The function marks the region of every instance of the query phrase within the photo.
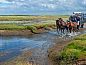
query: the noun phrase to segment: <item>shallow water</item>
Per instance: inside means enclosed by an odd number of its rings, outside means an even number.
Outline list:
[[[0,36],[0,53],[7,53],[5,55],[1,56],[0,57],[0,62],[4,62],[10,59],[19,55],[24,51],[30,50],[31,52],[32,50],[32,55],[29,59],[28,57],[28,61],[33,61],[41,65],[49,65],[48,62],[47,53],[48,49],[58,42],[61,42],[59,41],[70,39],[75,36],[74,34],[68,35],[64,34],[66,35],[62,34],[58,35],[56,31],[54,30],[55,31],[50,31],[46,33],[40,34],[31,35],[26,37],[16,36],[10,36],[4,37],[6,36],[2,37],[4,36]],[[81,34],[86,33],[86,31],[81,32],[75,33],[77,34]]]

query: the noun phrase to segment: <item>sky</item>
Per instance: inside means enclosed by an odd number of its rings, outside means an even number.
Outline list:
[[[86,10],[86,0],[0,0],[0,15],[65,15],[72,14],[74,12],[85,12]]]

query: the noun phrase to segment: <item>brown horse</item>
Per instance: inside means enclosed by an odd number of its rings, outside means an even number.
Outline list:
[[[58,32],[64,33],[65,28],[66,24],[61,17],[60,19],[59,17],[59,20],[56,20],[57,32],[60,33]]]
[[[71,34],[72,31],[75,32],[77,31],[77,24],[78,23],[74,22],[71,21],[67,23],[68,29]]]
[[[72,32],[76,32],[77,30],[77,23],[75,22],[70,21],[68,22],[64,22],[62,18],[60,18],[57,20],[56,21],[57,32],[60,33],[58,32],[64,33],[65,29],[66,31],[71,33]]]

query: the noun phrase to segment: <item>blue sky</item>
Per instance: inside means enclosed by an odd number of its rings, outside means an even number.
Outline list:
[[[63,14],[61,15],[68,14],[72,14],[72,12],[76,11],[81,12],[85,12],[86,10],[86,0],[0,0],[0,15],[5,15],[10,14],[8,15],[13,14],[14,15],[18,14],[22,14],[35,15],[52,15]]]

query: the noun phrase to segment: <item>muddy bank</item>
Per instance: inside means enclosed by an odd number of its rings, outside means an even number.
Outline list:
[[[86,38],[86,34],[83,34],[79,36],[75,36],[75,37],[71,39],[63,40],[60,42],[56,43],[53,47],[48,50],[48,56],[50,63],[50,65],[65,65],[63,64],[69,65],[69,64],[78,65],[76,64],[85,65],[86,63],[86,52],[85,54],[86,49],[85,51],[84,47],[86,48],[85,45],[86,47],[86,42],[85,44]],[[84,29],[80,29],[80,32],[84,30],[86,30],[85,27]],[[76,52],[80,50],[82,52],[78,53],[80,52]],[[77,46],[76,47],[74,46],[73,45],[73,44]],[[83,47],[82,44],[83,45],[85,46]],[[81,50],[84,49],[84,51]],[[66,64],[67,62],[68,64]]]
[[[0,30],[0,35],[3,36],[10,36],[15,35],[13,36],[20,35],[31,35],[33,33],[29,30]]]
[[[38,28],[34,30],[0,30],[0,36],[25,36],[34,34],[38,34],[50,31],[50,30],[55,29],[55,25],[52,29],[52,27],[41,28]]]
[[[70,39],[66,40],[67,41],[63,40],[57,43],[51,48],[48,50],[48,56],[50,65],[56,65],[55,61],[56,62],[57,62],[56,59],[59,55],[59,54],[64,48],[65,47],[67,46],[70,41],[73,41]]]

